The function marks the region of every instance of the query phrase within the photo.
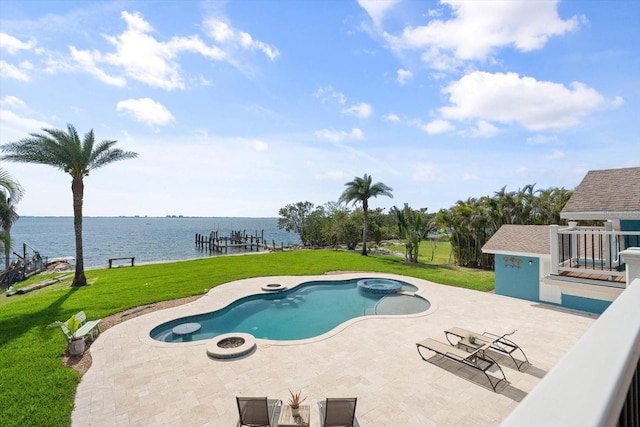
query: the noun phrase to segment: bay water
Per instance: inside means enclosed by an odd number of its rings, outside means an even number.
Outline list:
[[[135,257],[136,264],[152,262],[180,260],[222,255],[220,253],[205,251],[196,248],[195,237],[196,233],[208,236],[213,231],[218,231],[219,236],[230,236],[231,231],[243,231],[250,235],[264,236],[265,241],[271,246],[274,241],[276,246],[298,244],[300,239],[297,234],[284,231],[277,226],[278,218],[204,217],[83,217],[83,239],[85,268],[108,266],[108,259],[118,257]],[[44,257],[52,258],[75,257],[75,237],[72,217],[33,217],[25,216],[18,219],[11,230],[13,252],[23,255],[23,244],[27,244],[27,255],[32,254],[35,249]],[[229,254],[239,252],[230,250]]]

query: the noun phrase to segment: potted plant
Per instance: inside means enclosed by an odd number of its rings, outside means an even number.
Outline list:
[[[291,408],[292,414],[295,418],[299,416],[299,409],[300,405],[306,398],[306,396],[302,398],[301,391],[297,392],[299,393],[294,393],[289,390],[290,394],[290,397],[288,403]]]
[[[475,336],[471,335],[469,335],[468,338],[469,343],[471,344],[475,344],[476,340]]]
[[[76,332],[77,332],[81,325],[75,315],[72,315],[68,321],[66,322],[71,336],[69,339],[69,344],[68,348],[69,354],[75,356],[83,354],[85,349],[85,342],[83,336],[76,336]]]

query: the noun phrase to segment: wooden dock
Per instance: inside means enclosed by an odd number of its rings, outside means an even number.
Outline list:
[[[267,244],[264,238],[264,230],[261,230],[259,235],[257,230],[254,234],[249,234],[244,230],[240,231],[232,231],[230,236],[220,236],[218,231],[212,231],[208,236],[197,233],[195,239],[196,248],[205,251],[213,252],[228,253],[229,249],[233,249],[245,251],[258,252],[261,250],[284,250],[283,244],[277,249],[274,240],[271,247]]]

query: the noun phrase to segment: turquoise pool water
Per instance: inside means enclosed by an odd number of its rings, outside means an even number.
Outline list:
[[[175,319],[157,326],[149,333],[153,339],[165,342],[178,342],[209,339],[218,335],[234,332],[248,333],[257,338],[276,340],[299,340],[313,337],[326,333],[348,320],[361,316],[414,314],[429,310],[430,302],[419,296],[399,294],[375,294],[359,290],[357,284],[362,279],[307,282],[286,291],[248,296],[234,302],[222,309],[213,312]],[[198,323],[202,327],[190,335],[177,335],[173,333],[173,328],[188,323]],[[399,281],[402,290],[410,293],[418,290],[415,286]]]

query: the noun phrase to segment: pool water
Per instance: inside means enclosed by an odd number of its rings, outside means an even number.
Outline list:
[[[299,340],[313,337],[326,333],[348,320],[362,316],[388,314],[398,315],[419,313],[428,310],[430,306],[430,302],[419,296],[400,294],[387,295],[370,293],[359,290],[357,284],[360,279],[336,281],[319,281],[307,282],[286,291],[254,295],[237,300],[224,308],[213,312],[175,319],[160,325],[153,329],[150,334],[153,339],[166,342],[178,342],[209,339],[218,335],[234,332],[241,332],[250,334],[257,338],[276,340]],[[201,328],[188,337],[173,334],[172,329],[184,323],[199,323]],[[399,281],[402,290],[411,293],[417,290],[415,286]]]

